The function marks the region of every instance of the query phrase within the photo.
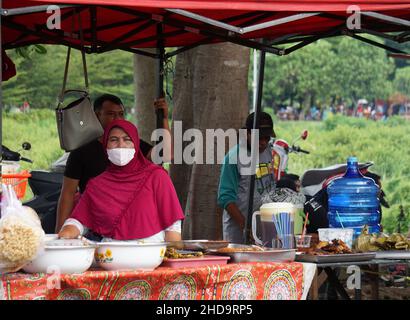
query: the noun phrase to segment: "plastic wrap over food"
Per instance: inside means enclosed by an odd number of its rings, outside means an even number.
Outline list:
[[[3,185],[2,189],[0,229],[0,273],[14,272],[17,271],[36,257],[40,253],[44,250],[44,246],[45,234],[41,226],[40,219],[34,210],[23,205],[18,199],[11,185]]]

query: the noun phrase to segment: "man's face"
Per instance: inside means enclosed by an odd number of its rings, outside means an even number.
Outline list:
[[[262,153],[268,146],[269,142],[271,138],[270,136],[260,136],[259,139],[259,153]],[[247,136],[248,142],[249,147],[251,144],[252,138],[250,132],[248,132]]]
[[[265,150],[267,147],[269,143],[271,137],[269,136],[261,136],[263,137],[259,137],[259,151],[261,152],[265,151]]]
[[[101,124],[104,129],[114,120],[119,119],[124,119],[124,110],[123,106],[119,105],[108,100],[107,100],[103,102],[101,110],[98,112],[96,112],[98,118]]]

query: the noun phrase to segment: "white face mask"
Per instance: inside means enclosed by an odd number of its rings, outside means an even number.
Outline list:
[[[133,158],[135,153],[135,149],[133,148],[115,148],[111,149],[107,149],[108,157],[109,160],[114,164],[118,166],[124,166],[128,164]]]

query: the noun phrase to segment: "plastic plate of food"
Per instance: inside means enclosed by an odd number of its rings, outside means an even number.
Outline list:
[[[251,262],[290,262],[295,260],[296,250],[294,249],[276,249],[261,247],[253,245],[229,244],[228,247],[218,249],[214,250],[209,250],[209,253],[213,255],[221,255],[231,257],[230,262],[234,263]]]
[[[323,263],[351,262],[367,261],[375,258],[375,254],[367,252],[363,253],[356,253],[351,250],[342,240],[335,239],[331,241],[321,241],[315,246],[311,248],[304,253],[298,253],[296,256],[296,261],[304,262]]]
[[[168,242],[168,247],[170,248],[174,248],[180,250],[191,250],[204,251],[222,248],[226,247],[230,244],[229,243],[228,241],[220,240],[184,240],[180,241],[174,241]]]
[[[173,248],[167,248],[164,259],[161,266],[166,267],[178,268],[183,267],[195,267],[213,265],[221,265],[226,264],[230,258],[226,256],[210,255],[205,255],[199,251],[180,250]]]

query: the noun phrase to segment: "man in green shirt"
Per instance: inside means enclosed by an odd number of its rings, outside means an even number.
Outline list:
[[[226,154],[222,168],[221,173],[218,191],[218,205],[224,209],[223,216],[223,239],[233,243],[243,243],[243,232],[248,212],[248,198],[251,175],[249,173],[249,169],[251,165],[250,157],[251,151],[251,130],[253,127],[254,117],[254,113],[251,113],[246,120],[247,138],[246,142],[240,142]],[[256,164],[256,171],[253,207],[253,211],[257,211],[263,203],[272,202],[275,191],[275,183],[272,159],[272,151],[269,145],[270,139],[276,136],[273,127],[273,121],[269,114],[261,111],[259,122],[259,158]],[[242,162],[242,157],[238,156],[242,152],[247,153],[249,161]]]

